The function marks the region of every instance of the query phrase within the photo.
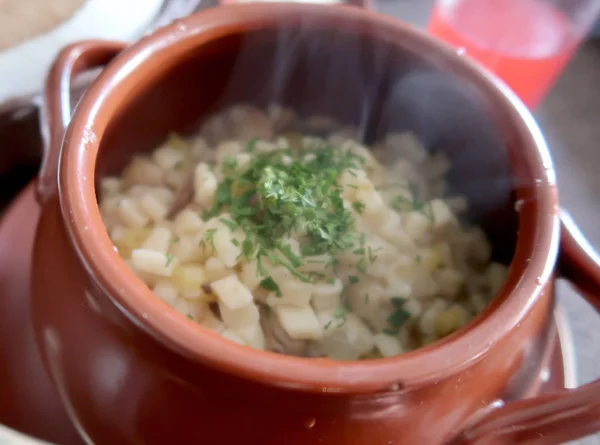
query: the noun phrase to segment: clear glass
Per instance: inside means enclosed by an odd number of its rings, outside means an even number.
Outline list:
[[[427,28],[430,33],[456,47],[495,73],[511,87],[528,107],[533,109],[540,103],[571,57],[593,23],[600,8],[600,0],[436,0]]]

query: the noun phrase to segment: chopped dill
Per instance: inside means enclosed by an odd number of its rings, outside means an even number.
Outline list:
[[[258,284],[263,288],[267,290],[267,291],[274,292],[277,297],[281,297],[281,292],[278,285],[277,284],[273,279],[272,277],[268,277],[264,279]]]
[[[359,201],[356,201],[352,203],[353,210],[354,209],[358,214],[362,214],[363,213],[365,209],[365,205],[363,202]]]
[[[360,282],[360,280],[357,276],[353,275],[351,275],[348,277],[350,285],[351,284],[356,284]]]
[[[174,258],[172,254],[171,253],[167,253],[166,256],[166,262],[165,267],[169,267],[171,264]]]

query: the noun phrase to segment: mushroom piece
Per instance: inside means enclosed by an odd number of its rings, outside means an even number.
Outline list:
[[[304,340],[298,340],[292,339],[282,327],[274,313],[266,307],[261,307],[260,312],[260,322],[265,338],[266,349],[275,352],[302,357],[308,356],[308,341]]]
[[[167,219],[171,219],[177,215],[181,211],[193,200],[194,194],[194,171],[192,170],[184,181],[177,189],[174,195],[174,199],[166,215]]]

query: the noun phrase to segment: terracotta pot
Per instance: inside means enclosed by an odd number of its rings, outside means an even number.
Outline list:
[[[126,49],[119,43],[89,41],[66,48],[55,63],[47,82],[44,116],[47,149],[38,185],[42,214],[36,235],[33,270],[33,316],[38,345],[67,412],[88,443],[111,444],[217,443],[286,444],[504,444],[522,442],[544,445],[562,442],[600,429],[600,388],[597,381],[578,389],[500,406],[497,399],[520,395],[532,373],[522,371],[540,361],[550,321],[556,260],[561,241],[560,265],[598,308],[600,291],[599,268],[560,227],[555,178],[547,147],[530,113],[502,84],[440,43],[398,21],[353,7],[291,4],[249,4],[218,7],[167,26]],[[391,130],[412,129],[431,150],[445,150],[454,162],[450,178],[455,189],[471,199],[471,218],[484,227],[494,244],[494,258],[511,264],[508,278],[495,300],[471,324],[436,344],[393,358],[355,362],[297,358],[258,351],[233,344],[173,311],[153,295],[117,255],[104,228],[96,202],[95,185],[104,174],[118,172],[133,153],[149,149],[173,130],[184,132],[213,111],[232,103],[251,102],[262,106],[274,99],[301,112],[327,114],[361,127],[365,140],[373,140]],[[69,123],[68,85],[73,75],[104,64],[108,65],[83,98]]]

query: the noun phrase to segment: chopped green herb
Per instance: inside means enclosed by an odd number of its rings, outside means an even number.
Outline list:
[[[422,261],[422,256],[418,254],[417,254],[415,258],[416,262],[419,263]]]
[[[212,248],[213,252],[216,252],[216,248],[214,242],[214,236],[216,232],[216,229],[207,229],[201,241],[200,242],[200,247],[205,248],[206,248],[206,243],[208,242]]]
[[[428,203],[421,201],[417,199],[411,200],[401,196],[400,196],[393,199],[390,204],[391,208],[399,212],[413,211],[422,213],[426,217],[432,222],[434,222],[434,216],[432,207],[430,202]]]
[[[327,329],[331,326],[332,322],[332,320],[330,320],[325,324],[324,328],[325,330]]]
[[[362,231],[359,238],[360,246],[364,246],[366,241],[366,233]]]
[[[338,319],[346,317],[345,316],[345,309],[341,307],[338,307],[334,313],[334,317]]]
[[[357,269],[362,273],[365,273],[366,271],[367,266],[366,261],[364,258],[361,258],[356,265]]]
[[[347,299],[345,300],[344,301],[344,306],[346,310],[351,311],[352,311],[352,309],[350,301]]]
[[[399,308],[394,311],[387,319],[388,324],[394,328],[398,329],[402,327],[406,321],[410,318],[410,313],[403,309]]]
[[[368,250],[369,262],[372,264],[376,261],[377,257],[378,256],[373,253],[380,249],[373,250],[369,245]]]
[[[337,266],[339,263],[340,262],[336,259],[332,259],[325,265],[325,269],[330,268],[335,272],[333,273],[337,273]]]
[[[385,335],[395,336],[399,334],[399,330],[395,329],[388,328],[384,328],[383,330],[382,328],[382,333],[387,334]]]
[[[247,152],[251,153],[255,150],[256,146],[257,141],[258,143],[258,138],[254,138],[248,142],[246,149]]]
[[[328,284],[333,286],[335,283],[335,279],[330,277],[330,278],[327,279],[327,282]]]
[[[390,301],[395,308],[402,308],[406,302],[407,300],[407,299],[400,297],[392,297]]]
[[[174,165],[174,169],[178,170],[182,168],[183,164],[183,162],[184,161],[181,160],[177,161]]]
[[[266,290],[272,292],[274,292],[277,297],[281,297],[281,292],[279,287],[276,282],[271,278],[273,277],[267,277],[260,282],[259,285]]]
[[[235,157],[230,155],[228,155],[223,157],[222,164],[222,173],[226,173],[235,169],[237,165],[237,161]]]
[[[234,222],[228,219],[224,218],[219,218],[219,221],[226,225],[230,230],[234,230],[237,228],[237,224]]]
[[[188,313],[186,316],[191,320],[194,320],[194,317],[192,315]]]
[[[250,240],[250,239],[246,238],[242,243],[242,251],[244,255],[247,259],[252,259],[255,252],[254,246]]]
[[[339,182],[340,174],[356,167],[361,158],[318,141],[311,147],[302,150],[284,149],[258,153],[254,151],[257,141],[253,140],[247,144],[247,152],[254,152],[247,165],[240,169],[234,157],[224,157],[222,164],[222,178],[217,186],[213,207],[203,214],[203,219],[207,220],[226,212],[230,215],[229,219],[220,218],[221,222],[244,233],[246,238],[241,244],[243,254],[247,260],[257,260],[257,272],[266,278],[268,274],[259,259],[266,257],[272,264],[286,267],[294,277],[309,283],[313,275],[301,273],[299,269],[309,257],[328,255],[332,258],[324,267],[335,270],[338,262],[335,258],[337,253],[354,248],[356,241],[354,212],[345,208],[342,196],[344,188]],[[292,250],[285,242],[290,236],[301,239],[298,253]],[[361,234],[361,248],[367,235]],[[357,212],[363,203],[355,203]],[[202,241],[207,242],[210,236]]]
[[[174,243],[178,243],[180,241],[180,237],[176,235],[176,237],[175,235],[172,242]]]
[[[358,277],[354,275],[351,275],[348,277],[350,284],[356,284],[360,281]]]
[[[359,255],[363,255],[365,253],[365,249],[361,247],[362,248],[358,248],[353,251],[354,254]]]
[[[363,213],[365,209],[365,205],[363,202],[359,201],[356,201],[352,203],[353,210],[354,209],[358,214],[362,214]]]
[[[347,184],[347,187],[355,189],[358,189],[358,186],[354,184]]]
[[[171,264],[174,258],[172,254],[171,253],[167,253],[166,258],[167,258],[166,262],[165,267],[169,267]]]
[[[231,243],[235,246],[239,246],[239,244],[240,244],[238,240],[234,238],[235,239],[231,239]]]
[[[365,303],[369,303],[370,299],[368,292],[366,295],[365,293]]]
[[[298,256],[293,253],[291,249],[288,245],[280,245],[279,247],[279,251],[283,254],[293,267],[298,267],[302,266],[303,263]]]

